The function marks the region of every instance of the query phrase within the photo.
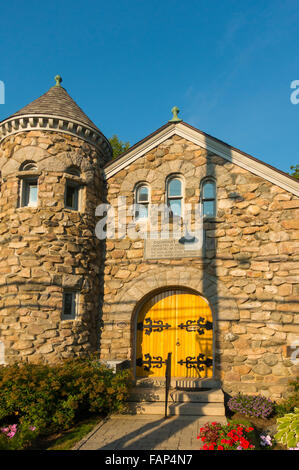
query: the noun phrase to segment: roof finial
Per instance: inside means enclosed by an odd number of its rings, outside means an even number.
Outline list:
[[[183,120],[179,118],[178,119],[178,114],[180,110],[179,109],[177,106],[175,106],[171,109],[172,115],[173,113],[173,117],[170,121],[169,119],[169,122],[180,122]]]
[[[61,86],[62,78],[60,75],[56,75],[55,78],[56,83],[55,86],[59,86],[59,87]]]

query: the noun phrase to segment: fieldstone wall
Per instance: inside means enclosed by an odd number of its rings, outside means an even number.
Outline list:
[[[103,326],[101,336],[101,355],[103,360],[134,360],[135,339],[134,334],[134,323],[136,308],[144,298],[156,289],[169,286],[191,287],[208,300],[213,310],[215,334],[214,369],[215,378],[220,379],[226,392],[262,393],[275,399],[280,398],[286,390],[286,383],[297,374],[295,362],[291,360],[292,346],[298,338],[299,281],[299,199],[292,194],[269,182],[175,135],[110,178],[107,183],[108,188],[107,199],[117,212],[117,196],[126,196],[128,205],[133,204],[133,194],[136,183],[147,182],[151,189],[151,203],[165,203],[165,180],[170,174],[177,173],[183,176],[185,184],[185,202],[198,203],[200,193],[200,181],[207,176],[213,176],[217,182],[217,217],[205,222],[206,246],[203,258],[150,260],[144,259],[144,241],[140,239],[132,240],[128,238],[107,240],[104,279]],[[132,222],[132,217],[128,216],[127,223]]]
[[[0,166],[2,174],[0,200],[0,339],[5,346],[5,363],[23,360],[35,362],[41,361],[52,362],[97,348],[98,317],[102,256],[100,242],[94,235],[95,217],[95,208],[101,201],[102,192],[100,167],[101,163],[100,158],[95,149],[78,138],[54,132],[31,131],[12,136],[3,141],[0,148]],[[38,207],[19,207],[21,177],[26,176],[38,176]],[[79,291],[79,301],[78,316],[76,320],[61,320],[63,289],[74,289]],[[81,184],[81,211],[65,209],[64,198],[66,179],[73,179]],[[19,172],[21,164],[26,161],[36,162],[37,171]],[[80,169],[81,177],[76,177],[65,173],[69,166],[75,166]]]

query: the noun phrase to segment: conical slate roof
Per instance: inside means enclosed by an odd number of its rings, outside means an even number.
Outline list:
[[[33,130],[42,131],[51,131],[63,133],[77,137],[96,147],[100,151],[102,158],[106,161],[110,159],[112,155],[112,150],[110,142],[86,115],[61,85],[62,78],[58,75],[55,77],[56,85],[52,87],[44,94],[0,123],[0,143],[10,135]]]
[[[50,88],[49,91],[44,94],[9,117],[13,117],[27,115],[39,115],[56,116],[81,122],[81,123],[89,126],[98,131],[100,131],[91,120],[86,115],[71,97],[68,93],[60,84],[57,84]]]

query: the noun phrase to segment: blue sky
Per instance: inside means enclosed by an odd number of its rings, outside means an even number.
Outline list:
[[[0,104],[0,121],[47,91],[54,83],[54,76],[59,73],[63,78],[63,86],[108,138],[115,134],[132,145],[171,119],[170,109],[176,104],[180,109],[180,117],[190,124],[288,173],[290,165],[299,164],[299,106],[291,103],[291,82],[299,79],[299,4],[297,0],[278,1],[230,0],[206,1],[196,0],[109,0],[61,1],[12,0],[1,3],[0,31],[1,56],[0,69],[0,80],[5,83],[5,104]]]

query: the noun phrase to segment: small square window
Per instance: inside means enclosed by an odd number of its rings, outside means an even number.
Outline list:
[[[77,313],[78,293],[73,291],[74,292],[68,291],[70,292],[64,292],[63,297],[63,305],[62,318],[63,320],[70,319],[75,319]]]
[[[21,206],[29,206],[33,207],[37,206],[38,184],[37,178],[33,178],[31,179],[24,179],[23,178],[22,183]]]
[[[65,196],[65,204],[66,208],[74,210],[79,210],[79,187],[78,185],[73,183],[68,182],[66,183]]]

